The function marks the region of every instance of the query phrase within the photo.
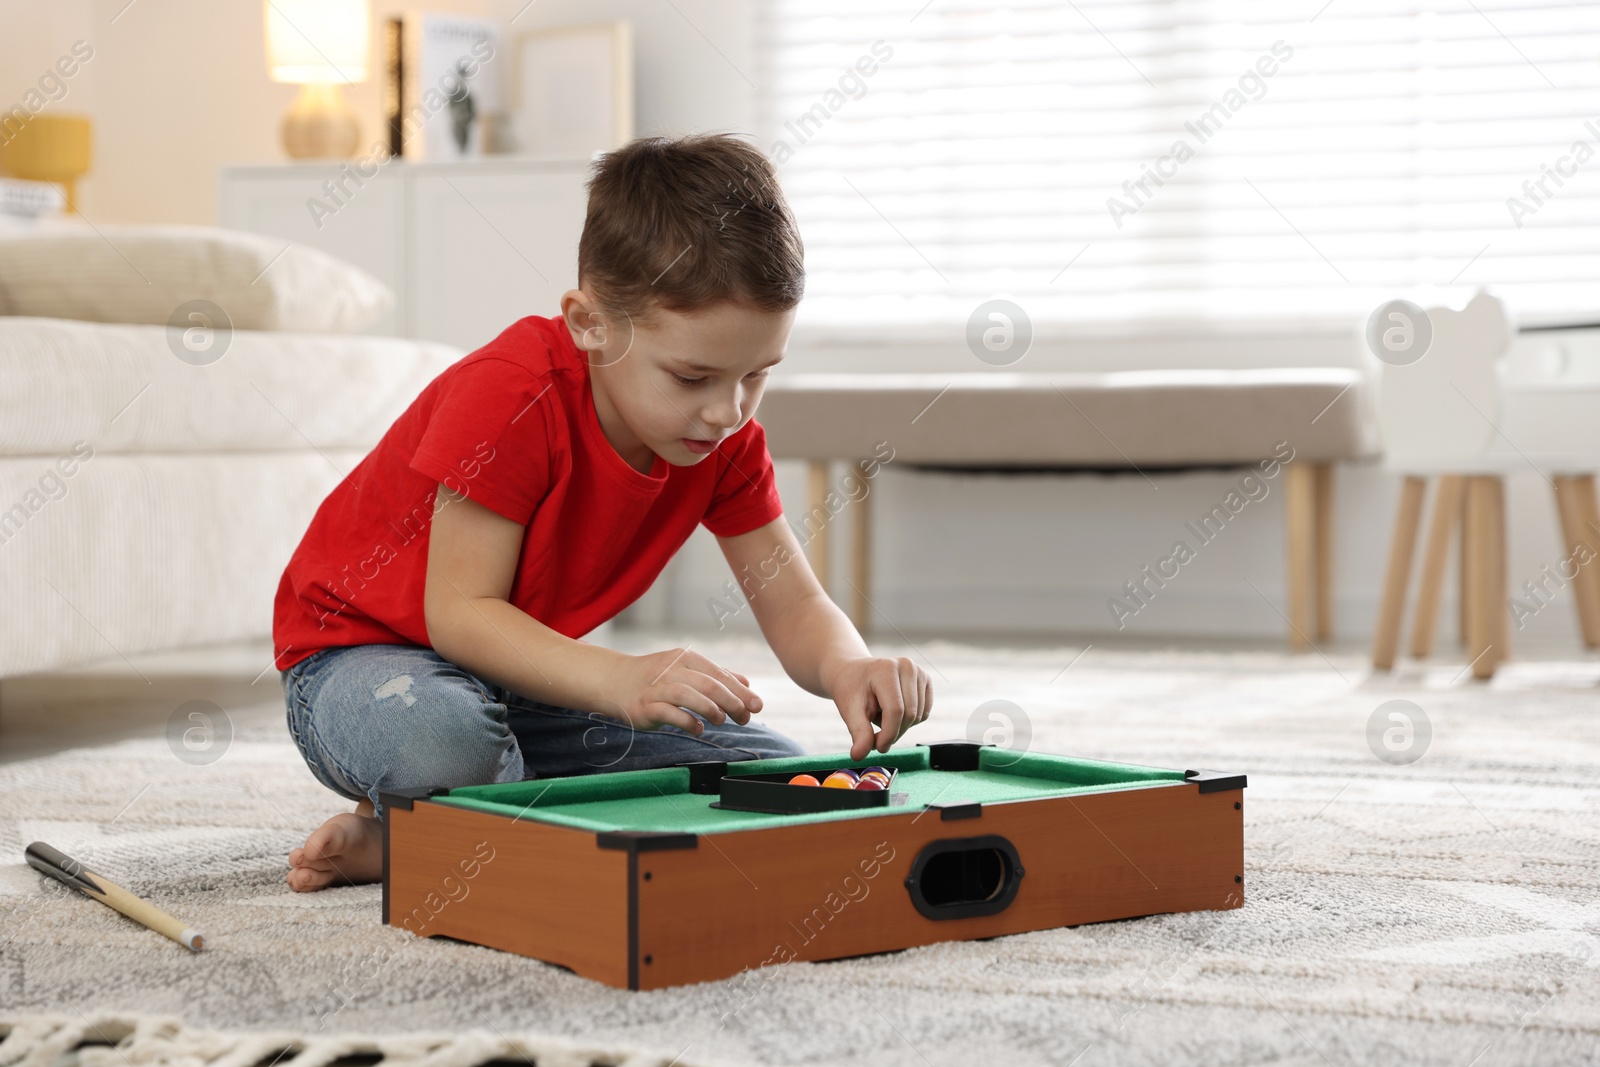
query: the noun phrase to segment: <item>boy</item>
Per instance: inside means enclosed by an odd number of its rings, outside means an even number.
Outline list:
[[[290,854],[289,886],[301,892],[381,876],[381,789],[472,784],[671,765],[709,758],[739,760],[803,754],[797,743],[751,720],[762,704],[745,678],[686,648],[635,657],[577,640],[641,596],[698,523],[713,531],[734,573],[780,563],[776,577],[746,594],[759,626],[791,678],[808,691],[834,700],[851,737],[852,759],[887,749],[932,708],[929,677],[912,660],[876,658],[820,587],[782,514],[762,429],[753,419],[768,370],[782,359],[804,283],[801,242],[771,166],[757,150],[729,136],[634,141],[596,163],[579,251],[579,287],[563,294],[560,318],[526,317],[434,379],[320,507],[282,578],[275,603],[274,644],[285,687],[289,729],[315,777],[360,805],[331,818]]]

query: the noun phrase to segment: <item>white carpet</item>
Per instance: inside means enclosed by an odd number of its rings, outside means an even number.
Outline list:
[[[1246,906],[1239,911],[1159,917],[925,948],[833,963],[786,965],[740,980],[647,993],[616,991],[531,960],[458,943],[417,940],[380,924],[377,885],[298,896],[283,885],[285,853],[342,804],[312,781],[280,725],[240,729],[219,761],[198,767],[177,760],[163,739],[133,741],[0,767],[0,1021],[35,1016],[34,1028],[132,1013],[179,1018],[223,1049],[225,1030],[311,1037],[434,1032],[394,1061],[454,1063],[442,1036],[476,1030],[481,1049],[543,1049],[541,1062],[932,1064],[1437,1064],[1452,1067],[1600,1062],[1600,664],[1509,664],[1488,687],[1460,680],[1458,665],[1369,681],[1359,658],[1090,651],[1063,673],[1079,650],[1000,652],[937,643],[920,646],[939,692],[923,741],[965,733],[968,714],[990,698],[1013,700],[1031,719],[1034,749],[1177,768],[1198,766],[1246,772]],[[21,863],[23,846],[47,840],[206,931],[211,945],[196,957],[89,901],[59,890]],[[846,740],[832,708],[788,684],[763,645],[741,640],[694,646],[755,680],[771,722],[817,750],[840,750]],[[1397,696],[1423,707],[1434,731],[1426,756],[1408,767],[1381,763],[1367,746],[1367,720],[1377,705]],[[714,937],[715,902],[699,918]],[[1,1042],[0,1066],[21,1061]]]

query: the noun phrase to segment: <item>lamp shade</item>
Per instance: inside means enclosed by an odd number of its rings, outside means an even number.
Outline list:
[[[368,0],[264,0],[266,58],[269,74],[274,81],[299,84],[359,82],[367,79],[370,36],[370,8]]]

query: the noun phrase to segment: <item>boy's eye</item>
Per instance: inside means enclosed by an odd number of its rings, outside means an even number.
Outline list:
[[[691,377],[672,372],[672,376],[677,383],[683,386],[692,386],[700,384],[706,381],[706,377]],[[767,370],[757,371],[746,376],[746,380],[758,380],[766,378],[769,372]]]

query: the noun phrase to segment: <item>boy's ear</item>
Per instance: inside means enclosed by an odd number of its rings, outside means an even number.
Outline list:
[[[608,339],[607,322],[594,300],[580,288],[566,291],[561,300],[562,316],[576,346],[587,353],[604,349]]]
[[[624,311],[620,324],[611,316],[601,311],[598,304],[591,295],[580,288],[565,292],[561,302],[562,316],[576,346],[587,354],[592,367],[610,366],[620,361],[630,353],[634,340],[634,322]]]

